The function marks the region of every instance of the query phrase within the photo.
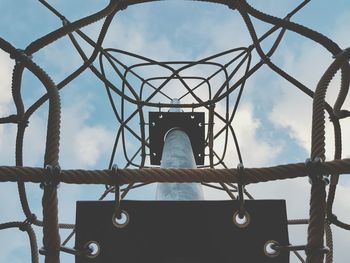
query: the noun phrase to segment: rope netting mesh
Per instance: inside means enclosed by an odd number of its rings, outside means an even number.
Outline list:
[[[350,78],[349,63],[350,53],[348,49],[341,49],[335,42],[323,35],[297,23],[291,22],[291,18],[307,4],[309,0],[303,2],[283,18],[275,17],[259,11],[243,0],[230,1],[222,0],[203,1],[227,6],[241,15],[253,43],[249,46],[235,48],[195,61],[157,61],[123,50],[103,47],[103,41],[115,15],[129,6],[153,1],[137,0],[111,1],[104,9],[76,21],[71,22],[44,0],[39,1],[62,21],[63,26],[32,42],[22,51],[0,37],[0,48],[9,54],[15,62],[12,79],[12,93],[17,113],[0,119],[0,124],[17,123],[16,152],[16,167],[0,166],[0,182],[17,182],[21,203],[26,219],[22,222],[0,223],[0,229],[18,228],[29,235],[33,263],[38,261],[38,248],[32,225],[43,227],[43,252],[46,262],[59,262],[60,251],[71,253],[79,253],[64,246],[74,236],[74,224],[62,224],[58,222],[58,209],[57,186],[60,182],[70,184],[106,184],[106,190],[101,196],[101,200],[114,190],[114,185],[118,184],[126,186],[121,190],[123,199],[130,190],[155,182],[199,182],[206,186],[225,191],[232,199],[236,199],[237,183],[242,183],[241,169],[231,169],[225,162],[229,146],[235,148],[239,163],[244,163],[233,123],[247,80],[262,67],[266,66],[313,100],[311,161],[264,168],[244,168],[244,185],[270,181],[310,176],[311,185],[310,218],[302,220],[290,220],[289,224],[308,224],[308,234],[307,245],[303,247],[307,256],[305,260],[293,246],[289,248],[301,262],[324,262],[324,241],[330,250],[326,255],[326,262],[333,262],[333,243],[330,224],[350,231],[350,226],[336,217],[332,211],[339,175],[350,173],[350,159],[342,159],[342,140],[340,120],[350,116],[350,112],[342,108],[348,92]],[[109,164],[105,170],[60,170],[59,164],[60,122],[61,116],[60,91],[88,69],[103,83],[114,114],[119,124]],[[207,153],[205,164],[197,169],[161,169],[148,166],[149,144],[146,113],[151,110],[160,110],[179,106],[184,109],[205,111],[207,116],[205,145]],[[278,48],[287,31],[292,31],[319,44],[331,53],[334,59],[313,91],[275,64],[270,59]],[[84,62],[81,66],[56,85],[49,76],[33,59],[34,54],[60,38],[68,38]],[[25,167],[23,163],[23,141],[27,125],[34,113],[43,106],[48,101],[48,121],[44,163],[45,168]],[[21,91],[23,73],[26,68],[46,87],[46,93],[25,110]],[[42,200],[43,218],[39,219],[32,212],[27,199],[25,182],[40,183],[44,191]],[[334,127],[335,153],[333,161],[325,162],[325,111]],[[329,105],[325,98],[330,83],[337,72],[341,73],[339,93],[334,105]],[[103,19],[97,42],[79,29]],[[252,22],[252,18],[272,25],[260,38]],[[176,94],[181,101],[180,105],[171,104],[171,88],[174,84],[183,88],[181,95]],[[112,169],[119,146],[127,164],[124,168]],[[266,52],[262,47],[262,42],[276,34],[270,49]],[[132,137],[138,147],[132,152],[128,150],[127,134]],[[61,242],[59,229],[73,229],[65,241]],[[210,73],[204,76],[196,74],[195,67],[205,68]],[[223,150],[218,151],[214,143],[223,137]],[[79,42],[92,47],[93,51],[89,56]],[[256,64],[252,62],[253,53],[261,58]],[[224,80],[218,85],[212,82],[217,76]],[[123,62],[123,57],[134,62],[131,66]],[[220,111],[215,108],[219,102],[223,106]],[[248,198],[254,199],[245,189],[244,193]],[[144,74],[147,70],[160,75]],[[118,76],[118,81],[110,79],[112,75]],[[138,130],[134,127],[135,119],[138,123]],[[327,194],[325,188],[330,180]]]

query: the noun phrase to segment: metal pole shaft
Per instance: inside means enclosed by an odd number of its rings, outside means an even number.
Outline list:
[[[164,141],[161,164],[161,168],[167,169],[172,168],[196,168],[196,165],[190,140],[188,136],[185,132],[178,128],[173,128],[167,132]],[[156,193],[156,200],[203,200],[204,198],[201,183],[158,183]],[[180,108],[175,108],[171,111],[180,111]],[[173,103],[178,103],[178,101],[174,100]]]

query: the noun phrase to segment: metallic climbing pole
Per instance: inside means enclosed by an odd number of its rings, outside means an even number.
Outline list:
[[[177,127],[173,127],[167,132],[164,139],[164,143],[161,161],[161,168],[169,169],[170,168],[196,168],[196,164],[192,148],[190,139],[186,132]],[[158,183],[157,187],[156,196],[156,200],[200,200],[204,199],[202,188],[200,183]],[[169,112],[181,112],[181,108],[171,108]],[[172,104],[180,104],[179,99],[173,99]]]

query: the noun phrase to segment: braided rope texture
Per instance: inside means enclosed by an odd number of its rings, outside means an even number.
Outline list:
[[[141,164],[135,164],[136,153],[132,158],[124,153],[129,165],[135,166],[140,169],[118,169],[118,183],[111,169],[111,163],[107,170],[61,170],[57,181],[69,184],[79,184],[128,185],[123,196],[138,183],[169,182],[187,182],[218,183],[234,198],[228,187],[240,179],[240,171],[236,169],[213,169],[218,165],[225,165],[223,160],[226,153],[226,147],[222,157],[218,156],[214,148],[214,139],[222,133],[232,134],[240,161],[242,163],[239,147],[231,123],[246,81],[252,75],[264,64],[309,96],[313,97],[311,161],[321,160],[316,169],[311,171],[304,163],[297,163],[264,168],[244,168],[244,185],[311,176],[310,219],[289,221],[293,224],[308,224],[307,263],[321,263],[324,259],[324,236],[331,251],[326,255],[326,263],[333,262],[333,242],[331,224],[350,230],[350,226],[336,218],[332,211],[339,174],[350,174],[350,159],[342,159],[341,155],[342,143],[339,119],[349,116],[342,108],[348,92],[350,79],[349,50],[343,50],[333,41],[320,33],[299,24],[290,21],[291,17],[304,7],[311,0],[305,0],[284,18],[278,18],[255,9],[244,0],[199,0],[224,5],[231,9],[237,10],[242,17],[253,43],[250,47],[234,48],[231,52],[242,51],[233,61],[244,55],[244,59],[237,69],[248,60],[245,75],[232,86],[226,89],[224,84],[211,100],[203,101],[194,94],[192,89],[186,87],[197,103],[180,105],[184,108],[206,107],[210,114],[207,145],[210,153],[210,164],[202,169],[162,169],[145,167],[146,147],[149,147],[144,131],[145,122],[142,110],[142,106],[159,107],[174,107],[168,103],[155,103],[150,101],[154,95],[162,92],[161,88],[155,88],[154,94],[147,99],[141,100],[137,93],[124,77],[125,82],[134,97],[130,97],[111,83],[106,77],[102,62],[99,69],[92,64],[98,56],[106,58],[111,63],[116,60],[111,54],[117,50],[103,48],[102,44],[111,23],[116,13],[132,5],[149,2],[154,0],[142,0],[110,1],[106,7],[95,13],[73,22],[69,21],[46,1],[38,0],[62,21],[63,26],[32,42],[23,50],[17,49],[4,39],[0,38],[0,48],[11,56],[16,61],[12,77],[12,95],[18,114],[1,119],[0,123],[17,123],[18,127],[16,142],[16,167],[0,166],[0,182],[17,182],[21,205],[26,218],[24,222],[11,222],[0,224],[0,229],[17,228],[28,233],[31,248],[32,262],[38,262],[38,253],[36,237],[31,225],[42,226],[45,263],[60,263],[61,238],[59,232],[59,228],[74,228],[73,224],[59,224],[58,219],[58,210],[57,185],[50,183],[43,185],[44,191],[42,199],[43,219],[39,220],[31,212],[25,190],[25,182],[42,183],[48,178],[47,169],[23,166],[23,140],[27,123],[33,113],[48,100],[49,104],[44,166],[57,166],[59,162],[61,108],[59,91],[89,68],[105,85],[113,108],[121,126],[118,136],[126,129],[141,141]],[[314,92],[313,92],[269,60],[279,45],[286,31],[292,31],[321,45],[336,58],[322,76]],[[60,83],[56,84],[46,72],[32,60],[32,55],[54,42],[63,37],[68,37],[85,63]],[[32,106],[25,110],[21,93],[24,68],[28,69],[46,88],[47,93],[35,102]],[[130,116],[139,115],[141,127],[141,134],[137,134],[117,112],[114,104],[111,100],[111,91],[120,96],[122,100],[137,105],[137,110]],[[325,161],[325,114],[326,110],[332,120],[335,136],[335,155],[333,161]],[[215,103],[227,97],[238,87],[240,91],[233,115],[229,115],[227,106],[226,118],[215,112]],[[327,104],[325,98],[331,81],[337,72],[341,72],[341,84],[337,99],[333,107]],[[100,33],[96,42],[79,30],[104,18]],[[253,25],[251,17],[272,25],[272,28],[259,38]],[[261,47],[261,42],[279,29],[279,34],[271,49],[265,53]],[[77,42],[76,35],[86,41],[94,50],[89,58]],[[117,52],[145,60],[150,65],[161,65],[170,68],[167,64],[158,62],[124,51]],[[214,134],[214,116],[224,122],[225,126],[218,134]],[[251,54],[254,49],[260,57],[262,61],[250,68]],[[189,63],[187,67],[194,65],[209,64],[210,59],[227,53],[223,52],[199,62]],[[331,184],[327,201],[326,184],[323,176],[331,175]],[[172,69],[172,75],[166,79],[177,78],[183,81],[179,74],[179,70]],[[231,78],[223,65],[217,65]],[[300,255],[296,253],[301,262],[306,262]],[[103,196],[107,195],[112,189],[108,188]],[[114,146],[111,162],[114,158],[115,150]],[[132,67],[125,70],[132,72]],[[218,161],[213,161],[216,156]]]

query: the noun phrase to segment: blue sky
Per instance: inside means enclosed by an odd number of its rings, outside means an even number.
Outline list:
[[[251,40],[238,12],[219,5],[182,1],[170,1],[133,6],[117,14],[103,44],[104,48],[121,48],[159,61],[178,60],[196,60],[234,47],[251,45]],[[264,65],[247,83],[234,124],[246,167],[255,167],[304,161],[309,155],[311,130],[311,100]],[[109,159],[118,125],[112,112],[102,83],[91,72],[87,71],[61,91],[62,105],[62,129],[60,163],[63,169],[73,168],[100,169],[108,167]],[[24,48],[32,41],[61,26],[60,21],[37,1],[23,0],[15,1],[3,0],[0,4],[3,13],[0,19],[0,35],[18,48]],[[313,90],[322,74],[332,60],[331,54],[317,44],[294,33],[288,32],[271,60]],[[319,0],[310,2],[302,11],[293,17],[292,21],[303,24],[330,37],[343,48],[348,47],[350,42],[349,32],[350,3],[344,0],[334,1]],[[303,218],[308,216],[309,183],[304,178],[285,182],[269,183],[246,187],[258,199],[283,198],[287,200],[289,218]],[[66,37],[34,54],[34,60],[47,71],[56,83],[83,63]],[[47,110],[46,105],[32,116],[25,139],[24,152],[24,164],[30,166],[42,166],[45,141]],[[59,191],[60,219],[65,222],[75,222],[75,200],[95,200],[103,190],[103,186],[72,186],[62,185]],[[29,255],[26,237],[18,230],[0,231],[0,262],[26,262]],[[11,72],[13,64],[8,55],[0,51],[0,116],[6,116],[15,112],[10,90]],[[0,212],[0,222],[23,220],[15,184],[3,183],[0,187],[0,201]],[[82,0],[72,2],[55,0],[50,3],[72,21],[102,9],[108,1]],[[15,126],[11,125],[0,125],[0,164],[14,165]],[[249,2],[256,8],[277,16],[282,17],[297,5],[299,1],[254,0]],[[26,108],[46,91],[42,86],[29,72],[25,72],[22,90]],[[350,180],[341,179],[335,206],[336,211],[340,218],[350,221],[350,206],[346,201],[350,196]],[[350,239],[349,233],[335,229],[335,262],[343,262]],[[41,218],[41,191],[38,186],[29,184],[28,191],[32,210]],[[349,119],[343,120],[343,157],[350,157]],[[130,193],[129,198],[154,199],[154,185]],[[290,233],[292,243],[305,244],[305,227],[292,227]],[[81,29],[96,41],[102,22]],[[231,141],[226,162],[231,167],[236,167],[238,160]],[[327,125],[327,159],[332,159],[333,149],[331,126]],[[207,199],[227,199],[224,193],[205,189]],[[332,105],[339,86],[336,78],[331,87],[328,100]],[[177,97],[180,90],[175,82],[166,88],[170,95]],[[253,19],[259,35],[271,26]],[[128,135],[127,149],[132,154],[139,145]],[[146,76],[161,74],[158,67],[139,71]],[[211,70],[203,68],[193,68],[188,72],[204,76]],[[123,167],[124,163],[119,147],[114,162]],[[223,140],[219,137],[215,144],[215,149],[220,152]],[[117,84],[121,81],[109,70],[108,76]],[[62,255],[62,262],[74,262],[73,257]],[[128,66],[135,61],[127,57],[121,57]],[[224,103],[217,103],[217,112],[223,112]],[[86,52],[91,52],[91,48],[79,39]],[[263,43],[263,49],[268,50],[272,40]],[[39,246],[41,246],[41,229],[37,229]],[[138,121],[135,117],[132,127],[138,130]],[[260,59],[253,53],[252,64]],[[344,108],[349,109],[350,103],[348,97]],[[220,128],[220,121],[216,119],[216,130]],[[220,84],[221,78],[213,82],[214,86]],[[127,104],[127,112],[134,108]],[[145,112],[156,109],[145,108]],[[62,232],[63,239],[67,232]],[[93,65],[98,66],[98,60]]]

